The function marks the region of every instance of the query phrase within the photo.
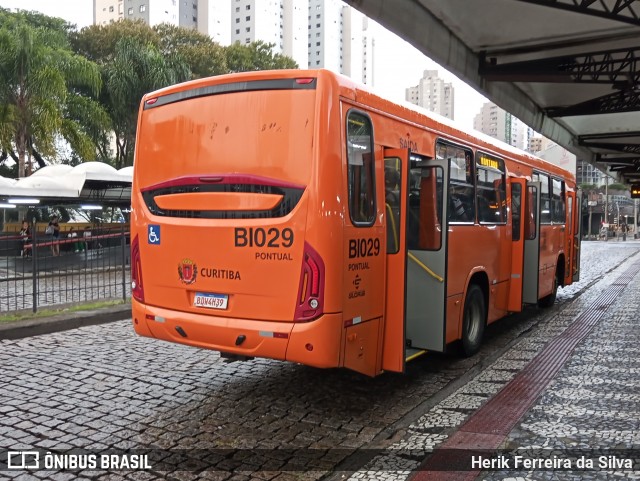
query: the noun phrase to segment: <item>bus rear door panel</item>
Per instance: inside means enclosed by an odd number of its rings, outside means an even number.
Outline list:
[[[384,292],[385,302],[382,361],[382,369],[386,371],[403,372],[405,367],[405,314],[405,303],[407,256],[407,229],[408,179],[409,149],[384,149],[384,179],[385,191],[384,200],[385,210],[384,221],[387,234],[386,238]]]
[[[507,310],[511,312],[520,312],[523,307],[523,286],[524,264],[525,222],[525,204],[524,197],[527,187],[526,179],[520,178],[509,178],[511,206],[510,211],[512,235],[511,236],[511,267]]]
[[[538,303],[540,262],[540,182],[528,182],[524,200],[525,205],[524,210],[524,231],[525,235],[524,248],[523,290],[523,302],[527,304],[534,304]]]
[[[343,366],[373,377],[381,371],[382,357],[382,341],[384,302],[384,286],[386,233],[381,219],[384,211],[382,178],[378,178],[382,172],[382,159],[376,159],[373,124],[369,115],[364,111],[354,108],[348,108],[344,103],[346,139],[344,170],[345,188],[347,202],[344,214],[343,241],[343,288],[342,298],[344,326],[343,345]]]
[[[412,155],[408,175],[407,238],[406,301],[406,341],[407,357],[418,351],[425,350],[440,352],[444,350],[446,342],[446,305],[447,237],[447,190],[449,167],[447,158],[436,155],[435,159]]]
[[[572,222],[571,223],[571,233],[573,240],[573,246],[571,256],[571,268],[572,276],[571,281],[576,282],[580,280],[580,259],[582,230],[581,214],[582,202],[582,192],[578,189],[575,193],[575,198]]]

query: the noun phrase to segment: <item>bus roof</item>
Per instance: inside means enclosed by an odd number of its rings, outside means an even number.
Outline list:
[[[452,136],[475,147],[486,150],[490,153],[504,156],[516,161],[527,161],[531,165],[570,179],[575,179],[575,175],[565,169],[532,154],[519,149],[474,129],[466,129],[455,121],[407,102],[398,102],[387,100],[373,89],[367,86],[360,84],[345,76],[325,69],[285,69],[245,72],[228,74],[194,80],[170,86],[147,94],[143,97],[142,101],[204,86],[238,81],[239,79],[249,81],[270,78],[315,78],[328,77],[333,79],[342,93],[346,90],[353,92],[351,97],[358,101],[364,100],[364,103],[371,103],[394,115],[433,131],[448,136]],[[429,119],[434,124],[427,127],[425,119]]]

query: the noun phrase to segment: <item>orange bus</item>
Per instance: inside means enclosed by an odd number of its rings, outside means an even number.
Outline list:
[[[552,305],[558,288],[578,280],[580,244],[580,197],[572,173],[478,133],[465,132],[447,120],[387,101],[348,79],[325,70],[283,70],[226,75],[187,82],[145,95],[139,113],[132,196],[132,316],[137,334],[218,351],[228,359],[271,358],[324,368],[345,367],[374,377],[384,371],[403,372],[407,361],[427,351],[442,351],[455,344],[468,356],[479,350],[485,326],[529,304]]]

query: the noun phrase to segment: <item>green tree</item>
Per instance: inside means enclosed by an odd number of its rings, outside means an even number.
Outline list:
[[[32,157],[44,166],[43,156],[55,156],[58,150],[57,139],[63,137],[82,158],[91,159],[95,157],[95,147],[83,127],[84,123],[80,118],[69,116],[69,107],[75,102],[91,102],[85,93],[98,94],[101,84],[98,66],[83,57],[72,52],[67,36],[70,26],[60,19],[55,19],[31,12],[19,12],[14,14],[0,10],[0,112],[0,141],[3,151],[9,154],[18,164],[18,176],[22,177],[30,173]]]
[[[103,83],[103,88],[100,94],[100,101],[108,113],[110,129],[105,131],[105,122],[95,122],[89,130],[101,156],[110,157],[115,167],[120,168],[133,163],[137,118],[142,96],[151,91],[189,79],[191,75],[189,67],[176,48],[171,47],[171,42],[163,42],[159,33],[142,21],[125,21],[113,22],[108,25],[94,25],[83,29],[72,36],[72,44],[76,52],[100,64]],[[109,132],[114,132],[116,152],[110,156],[110,139]]]
[[[128,20],[124,20],[104,25],[93,25],[84,28],[80,31],[71,33],[71,43],[75,52],[101,65],[105,65],[110,62],[114,58],[116,51],[116,46],[120,39],[127,38],[134,39],[144,45],[154,45],[157,49],[161,47],[160,37],[155,30],[141,20],[132,21]]]
[[[293,60],[282,55],[273,53],[273,45],[260,42],[247,45],[236,44],[230,47],[221,47],[209,37],[194,30],[165,24],[150,27],[141,21],[121,21],[103,26],[94,25],[72,34],[72,44],[76,52],[101,65],[104,86],[99,99],[108,112],[116,141],[116,150],[114,164],[118,168],[132,164],[139,106],[142,96],[149,92],[181,81],[233,72],[267,69],[293,68],[297,66]],[[87,128],[101,156],[106,155],[109,143],[103,127],[104,122],[96,122]]]
[[[123,38],[116,44],[115,53],[112,61],[104,67],[105,88],[108,100],[107,109],[111,117],[113,127],[116,138],[116,168],[132,165],[135,142],[138,110],[142,96],[148,92],[189,79],[190,73],[188,66],[179,58],[175,56],[165,56],[152,44],[144,44],[133,38]]]
[[[223,74],[228,72],[225,48],[213,41],[210,37],[195,30],[167,24],[159,24],[153,28],[159,38],[162,52],[167,55],[175,55],[181,57],[191,70],[191,78],[195,79]]]
[[[284,69],[298,68],[297,63],[289,57],[279,54],[273,52],[274,44],[269,44],[261,41],[257,41],[246,45],[236,42],[226,48],[227,65],[230,72],[240,72],[261,70]]]

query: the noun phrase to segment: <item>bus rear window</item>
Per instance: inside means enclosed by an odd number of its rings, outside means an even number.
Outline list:
[[[360,112],[350,111],[347,116],[347,137],[348,185],[349,209],[351,219],[354,225],[368,226],[373,224],[375,217],[375,197],[374,164],[372,125],[369,118]]]

